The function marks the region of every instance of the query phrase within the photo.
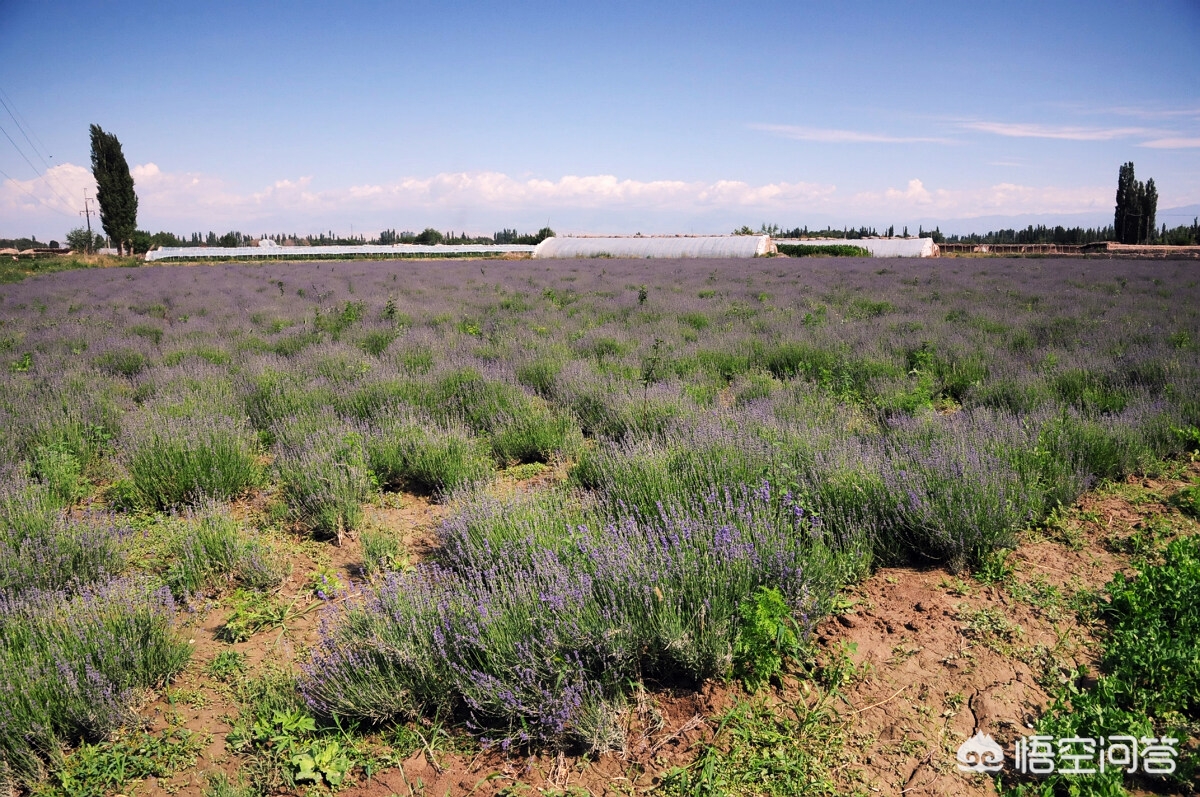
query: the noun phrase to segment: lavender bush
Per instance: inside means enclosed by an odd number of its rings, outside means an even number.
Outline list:
[[[161,683],[184,667],[191,648],[171,631],[175,607],[168,592],[134,580],[119,580],[88,587],[71,597],[55,591],[27,590],[18,595],[0,592],[0,769],[9,770],[17,784],[30,788],[42,775],[46,762],[53,763],[61,753],[61,744],[81,740],[98,741],[131,719],[137,689]]]
[[[62,512],[55,497],[46,486],[28,480],[21,474],[10,469],[0,480],[0,591],[13,595],[28,590],[73,589],[102,579],[105,575],[118,573],[124,564],[124,552],[120,543],[128,530],[108,518],[91,515],[72,517]]]
[[[631,510],[610,521],[588,513],[585,521],[555,532],[538,526],[559,521],[534,502],[515,523],[505,510],[456,518],[445,527],[447,561],[406,574],[393,574],[343,614],[326,617],[320,645],[306,671],[302,689],[313,708],[323,712],[374,718],[414,714],[439,707],[463,710],[480,728],[502,743],[604,746],[617,743],[612,716],[630,679],[645,676],[693,679],[727,675],[731,671],[741,603],[761,585],[778,588],[807,629],[824,613],[837,586],[859,566],[860,551],[827,538],[820,525],[787,495],[773,500],[768,486],[740,488],[646,514]],[[490,517],[502,527],[495,534],[484,527]],[[558,539],[552,548],[543,544],[546,536]]]
[[[365,454],[362,434],[346,423],[314,419],[294,419],[275,427],[279,445],[274,467],[281,484],[283,495],[294,516],[320,536],[338,536],[359,526],[362,516],[362,504],[372,487],[371,474]]]
[[[473,483],[490,479],[494,472],[494,466],[486,444],[460,424],[438,422],[419,412],[393,409],[378,417],[364,429],[366,456],[370,469],[380,486],[387,488],[403,486],[439,496]]]
[[[142,503],[150,507],[161,508],[197,503],[205,498],[230,498],[259,483],[262,473],[256,459],[256,441],[244,421],[220,412],[183,410],[178,412],[163,408],[151,408],[129,422],[122,458]]]
[[[223,580],[231,580],[253,589],[265,589],[278,586],[287,574],[286,562],[264,542],[246,530],[218,504],[208,504],[198,513],[186,519],[183,531],[174,541],[170,557],[171,563],[164,578],[176,598],[186,598]]]

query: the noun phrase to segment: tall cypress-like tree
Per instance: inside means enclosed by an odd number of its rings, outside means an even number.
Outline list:
[[[1116,197],[1116,205],[1114,223],[1115,239],[1121,243],[1132,243],[1135,236],[1137,217],[1139,213],[1136,181],[1133,162],[1127,162],[1120,167]]]
[[[100,219],[106,233],[121,252],[132,251],[132,239],[136,229],[137,199],[132,178],[119,141],[115,135],[106,132],[93,123],[90,127],[92,171],[98,187],[97,198],[100,208]]]
[[[1141,242],[1150,243],[1156,234],[1156,213],[1158,196],[1154,181],[1151,177],[1145,185],[1142,201],[1141,210],[1144,234]]]

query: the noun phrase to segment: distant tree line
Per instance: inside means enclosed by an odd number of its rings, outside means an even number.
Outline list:
[[[36,236],[29,238],[22,238],[10,239],[0,238],[0,249],[14,248],[19,250],[23,250],[41,248],[59,248],[59,242],[53,239],[47,243],[38,241]]]
[[[1048,227],[1044,225],[1030,225],[1023,229],[1001,229],[981,234],[977,233],[945,236],[939,242],[981,244],[1041,244],[1082,245],[1096,242],[1113,240],[1113,226],[1093,228],[1074,227],[1066,228],[1062,226]],[[925,237],[924,230],[921,235]],[[928,237],[934,237],[931,233]]]
[[[856,228],[849,227],[837,228],[828,227],[822,230],[811,230],[806,226],[788,229],[774,224],[770,225],[763,223],[757,231],[745,225],[733,231],[733,235],[769,235],[775,238],[841,238],[853,240],[868,238],[887,238],[898,237],[909,238],[908,226],[903,227],[901,233],[897,237],[894,225],[888,227],[881,234],[876,228],[864,226]]]
[[[161,231],[153,234],[142,230],[136,230],[131,237],[133,253],[141,254],[158,247],[242,247],[251,245],[257,239],[270,239],[281,245],[306,246],[327,246],[388,245],[407,243],[431,245],[442,244],[456,245],[467,244],[489,245],[498,244],[536,244],[554,235],[554,231],[547,226],[532,235],[506,229],[489,236],[472,236],[459,232],[442,232],[429,227],[419,233],[389,229],[381,231],[377,237],[369,239],[364,235],[348,236],[337,235],[332,232],[305,235],[283,233],[263,234],[257,238],[239,231],[232,231],[219,235],[212,231],[182,235]],[[87,231],[81,228],[68,232],[67,241],[73,249],[81,250],[85,248]],[[104,247],[107,241],[97,234],[94,248]]]

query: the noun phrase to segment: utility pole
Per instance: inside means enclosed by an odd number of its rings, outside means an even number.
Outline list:
[[[90,215],[93,211],[90,210],[89,204],[90,199],[87,195],[87,191],[85,188],[84,193],[85,209],[79,213],[85,216],[87,222],[88,240],[86,253],[91,254],[92,247],[94,238],[93,237],[90,224]]]

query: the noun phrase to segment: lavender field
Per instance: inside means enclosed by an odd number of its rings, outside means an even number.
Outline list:
[[[829,612],[839,589],[884,563],[968,568],[1099,481],[1153,470],[1200,438],[1200,279],[1191,262],[1087,260],[889,260],[767,258],[732,261],[315,262],[80,270],[0,286],[0,780],[30,787],[56,768],[60,746],[96,740],[130,720],[137,691],[161,686],[187,663],[188,645],[175,630],[180,606],[226,589],[268,592],[286,576],[269,541],[228,515],[228,501],[249,494],[269,497],[292,533],[333,544],[363,534],[363,574],[324,615],[318,645],[302,654],[294,691],[312,717],[377,723],[446,716],[499,747],[601,751],[621,747],[622,712],[633,683],[694,684],[716,677],[762,683],[772,666],[748,644],[747,608],[782,598],[802,636]],[[448,504],[435,553],[412,567],[363,522],[365,504],[397,490]],[[566,475],[527,490],[495,489],[501,470],[534,462]],[[179,531],[159,556],[145,556],[138,527],[163,512]]]

